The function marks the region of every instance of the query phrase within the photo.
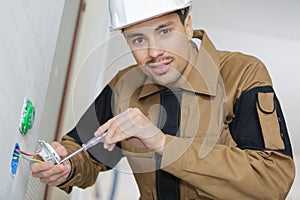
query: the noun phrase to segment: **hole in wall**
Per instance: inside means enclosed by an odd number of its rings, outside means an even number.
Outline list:
[[[19,149],[20,151],[20,147],[18,143],[16,143],[13,151],[11,163],[11,176],[14,178],[16,176],[17,170],[19,164],[20,154]]]

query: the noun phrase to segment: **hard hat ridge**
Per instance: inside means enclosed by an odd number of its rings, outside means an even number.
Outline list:
[[[191,6],[191,0],[109,0],[109,7],[111,23],[111,30],[120,30],[131,25],[144,21],[151,18],[163,15],[169,13]]]

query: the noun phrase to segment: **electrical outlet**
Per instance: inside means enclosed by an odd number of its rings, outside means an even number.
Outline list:
[[[19,164],[20,154],[19,149],[20,151],[20,147],[18,143],[16,143],[13,151],[11,163],[11,176],[14,178],[17,172],[17,169]]]
[[[32,128],[34,122],[35,116],[35,108],[32,103],[28,98],[25,98],[24,101],[21,114],[19,126],[19,130],[22,135],[26,135],[28,131]]]

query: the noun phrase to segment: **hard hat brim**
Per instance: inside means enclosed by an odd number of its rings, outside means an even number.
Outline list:
[[[134,22],[118,26],[119,27],[112,27],[111,25],[110,30],[111,32],[115,31],[122,30],[131,26],[147,21],[151,19],[158,18],[156,17],[161,17],[161,16],[169,14],[179,10],[184,9],[189,7],[191,10],[191,5],[187,5],[186,7],[176,8],[172,10],[169,10],[166,12],[161,13],[157,15],[146,17],[141,20],[134,21]]]

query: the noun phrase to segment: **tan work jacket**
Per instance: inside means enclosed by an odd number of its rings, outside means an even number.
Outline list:
[[[244,93],[255,88],[266,87],[272,87],[271,79],[263,63],[256,58],[239,53],[235,53],[216,50],[214,46],[204,31],[195,31],[193,36],[202,40],[196,64],[185,69],[183,75],[174,87],[182,92],[181,104],[180,137],[168,135],[161,160],[161,169],[179,178],[181,199],[284,199],[289,191],[295,175],[294,163],[291,157],[277,151],[285,149],[278,123],[278,116],[272,112],[274,94],[259,92],[257,102],[259,109],[257,109],[265,149],[263,151],[249,148],[239,148],[230,131],[229,124],[236,118],[234,108],[236,103]],[[167,88],[154,83],[136,66],[132,66],[118,73],[109,85],[114,94],[113,115],[119,114],[129,107],[139,108],[157,126],[160,109],[160,91]],[[155,153],[143,148],[135,148],[125,140],[121,144],[123,154],[126,155],[131,166],[141,194],[141,199],[157,199],[155,180],[156,158]],[[95,182],[98,172],[107,169],[104,165],[92,159],[88,153],[84,152],[71,159],[74,173],[70,180],[59,187],[70,193],[72,186],[87,187]],[[65,135],[61,143],[71,152],[75,151],[79,146],[74,139]]]

